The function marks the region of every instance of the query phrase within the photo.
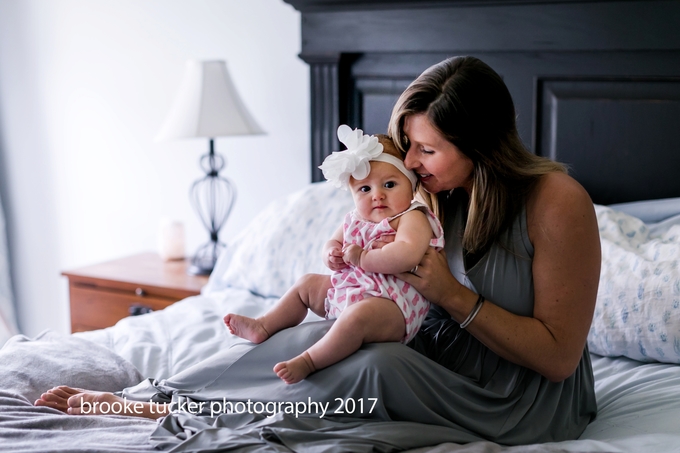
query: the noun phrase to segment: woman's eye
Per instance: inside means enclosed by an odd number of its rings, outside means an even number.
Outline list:
[[[396,185],[396,183],[392,181],[389,181],[384,184],[384,187],[389,189],[390,188],[394,188]]]
[[[402,145],[403,149],[408,150],[410,147],[410,141],[407,136],[403,136],[402,139]]]
[[[434,151],[432,150],[424,149],[423,147],[422,152],[424,154],[434,154]]]

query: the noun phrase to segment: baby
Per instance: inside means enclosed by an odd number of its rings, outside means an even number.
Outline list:
[[[429,309],[429,303],[408,284],[391,275],[409,271],[418,265],[429,247],[443,248],[443,230],[438,220],[425,205],[413,200],[417,179],[413,172],[405,168],[402,157],[388,136],[365,136],[361,130],[342,125],[338,129],[338,138],[348,149],[341,152],[335,152],[325,160],[321,168],[326,178],[337,186],[351,191],[356,209],[346,215],[344,221],[324,247],[324,261],[333,275],[308,274],[300,278],[269,312],[256,319],[228,313],[223,319],[232,333],[255,343],[261,343],[280,330],[297,325],[306,317],[308,309],[328,319],[338,318],[324,337],[297,357],[275,365],[274,370],[280,378],[289,384],[298,382],[313,372],[338,362],[355,352],[365,343],[396,341],[408,342],[414,337]],[[380,248],[372,248],[373,243],[386,235],[394,235],[394,240]]]

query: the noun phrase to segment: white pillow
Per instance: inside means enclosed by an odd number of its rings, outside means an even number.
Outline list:
[[[307,273],[331,273],[323,264],[321,253],[323,246],[341,224],[345,214],[354,207],[350,193],[334,187],[326,182],[311,184],[305,188],[281,199],[274,201],[252,220],[249,224],[234,240],[220,257],[203,293],[208,294],[228,287],[246,289],[258,295],[269,297],[281,297],[295,282],[298,278]]]
[[[602,246],[602,268],[594,318],[588,337],[589,351],[606,356],[624,356],[641,361],[652,361],[680,363],[680,220],[652,234],[650,228],[639,219],[604,206],[596,206]]]
[[[609,205],[610,208],[623,212],[640,219],[644,222],[648,224],[660,222],[676,215],[680,214],[680,197],[676,198],[671,198],[623,203]]]

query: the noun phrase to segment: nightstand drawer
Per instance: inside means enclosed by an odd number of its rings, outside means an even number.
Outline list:
[[[118,321],[130,315],[131,307],[140,305],[153,310],[160,310],[177,301],[176,299],[157,297],[146,294],[138,295],[131,291],[109,291],[94,287],[90,288],[82,285],[70,285],[72,332],[97,329],[112,326]]]
[[[198,294],[198,292],[172,288],[155,286],[148,284],[133,282],[120,281],[69,275],[69,287],[89,289],[97,291],[112,292],[130,296],[135,296],[145,298],[155,298],[166,299],[175,301]]]
[[[98,329],[112,326],[119,320],[132,314],[130,309],[137,306],[137,315],[149,310],[159,310],[187,297],[199,295],[202,287],[208,282],[208,277],[187,275],[188,262],[184,260],[176,261],[164,261],[154,252],[141,254],[92,265],[62,273],[69,281],[72,332]]]

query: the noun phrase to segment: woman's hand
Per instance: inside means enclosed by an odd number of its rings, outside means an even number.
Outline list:
[[[395,275],[400,279],[408,283],[412,286],[424,297],[431,302],[446,308],[447,302],[454,298],[461,288],[463,287],[450,272],[446,256],[443,250],[438,252],[431,247],[429,247],[420,263],[412,271]]]

